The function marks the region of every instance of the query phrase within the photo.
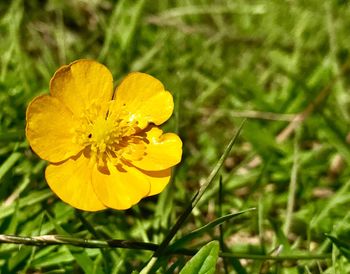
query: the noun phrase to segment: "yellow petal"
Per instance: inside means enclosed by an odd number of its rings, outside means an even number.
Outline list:
[[[82,154],[78,157],[73,159],[72,158],[60,164],[50,164],[46,169],[45,176],[48,183],[53,192],[62,200],[67,203],[76,208],[87,211],[98,211],[106,208],[99,200],[93,189],[91,181],[91,175],[94,163],[92,162]]]
[[[169,182],[171,177],[171,167],[167,169],[158,171],[147,171],[141,170],[141,172],[145,174],[147,176],[151,186],[151,189],[148,195],[149,196],[155,195],[158,194],[163,191],[163,190]]]
[[[50,92],[52,96],[57,98],[63,102],[75,115],[79,116],[93,105],[97,106],[104,105],[112,99],[113,91],[113,79],[109,70],[103,65],[95,61],[89,60],[78,60],[57,70],[50,83]]]
[[[182,151],[182,141],[176,134],[172,133],[167,133],[163,134],[162,130],[156,127],[151,127],[150,130],[146,131],[146,138],[149,143],[145,143],[146,150],[145,150],[144,155],[140,160],[136,161],[131,161],[133,165],[143,170],[153,171],[162,170],[166,169],[173,166],[177,164],[181,161]]]
[[[120,167],[109,166],[109,171],[102,172],[96,167],[93,172],[92,177],[93,186],[96,193],[100,200],[105,206],[116,209],[121,210],[127,209],[139,202],[140,200],[148,195],[150,191],[150,184],[147,179],[147,177],[140,171],[133,167],[124,165]]]
[[[129,74],[121,83],[118,87],[114,96],[118,107],[129,113],[129,120],[135,120],[138,122],[141,129],[145,128],[149,123],[153,123],[159,125],[168,120],[172,113],[174,105],[172,96],[169,92],[164,90],[163,84],[155,78],[145,73],[134,72]]]
[[[35,98],[29,105],[27,109],[26,120],[26,135],[30,145],[36,154],[43,159],[52,162],[60,162],[76,154],[84,148],[73,142],[74,136],[74,129],[77,125],[77,122],[74,118],[72,113],[57,99],[51,96],[45,95]]]

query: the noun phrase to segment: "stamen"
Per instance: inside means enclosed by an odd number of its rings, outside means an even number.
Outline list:
[[[145,148],[141,138],[133,135],[139,131],[138,124],[134,119],[130,119],[130,115],[124,110],[119,111],[117,112],[113,106],[114,102],[112,100],[106,112],[101,112],[101,107],[95,105],[85,112],[80,119],[81,122],[79,127],[75,131],[75,136],[74,141],[87,149],[95,159],[98,166],[103,167],[107,167],[108,162],[114,165],[119,164],[123,157],[123,155],[133,155],[135,160],[142,158],[144,155]]]

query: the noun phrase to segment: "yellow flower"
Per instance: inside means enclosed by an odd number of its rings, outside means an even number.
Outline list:
[[[113,94],[113,80],[110,71],[103,65],[91,60],[78,60],[66,66],[61,67],[54,75],[50,82],[50,95],[38,96],[29,104],[26,115],[26,136],[34,152],[40,157],[49,162],[45,172],[46,180],[53,191],[65,202],[76,208],[89,211],[97,211],[107,208],[126,209],[139,202],[142,198],[160,193],[168,183],[171,175],[171,168],[181,161],[182,143],[179,137],[173,133],[164,133],[157,126],[168,120],[173,111],[173,98],[160,81],[149,75],[137,72],[129,74],[121,83]]]

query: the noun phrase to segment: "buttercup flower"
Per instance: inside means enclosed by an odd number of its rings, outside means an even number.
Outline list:
[[[78,60],[66,66],[61,67],[54,75],[50,82],[50,95],[38,96],[29,104],[26,115],[26,136],[34,152],[43,159],[49,162],[45,172],[46,179],[51,189],[65,202],[76,208],[88,211],[97,211],[107,208],[126,209],[139,202],[142,198],[160,193],[169,181],[172,167],[181,161],[182,143],[179,137],[173,133],[165,133],[157,126],[168,120],[173,111],[173,98],[160,81],[149,75],[137,72],[129,74],[121,83],[113,94],[113,80],[110,71],[103,65],[91,60]]]

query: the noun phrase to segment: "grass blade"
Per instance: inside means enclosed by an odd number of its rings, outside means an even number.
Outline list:
[[[169,247],[169,250],[175,250],[178,248],[182,247],[187,243],[194,239],[198,238],[203,234],[210,231],[210,230],[219,225],[242,214],[255,210],[255,208],[249,208],[251,209],[244,210],[239,212],[228,214],[219,218],[218,218],[211,222],[191,232],[178,240],[173,244]]]
[[[150,270],[152,270],[152,266],[156,264],[157,260],[165,250],[168,246],[168,245],[182,225],[186,220],[203,195],[206,190],[214,180],[225,160],[229,154],[241,131],[246,120],[243,120],[235,134],[231,139],[217,163],[205,182],[199,189],[175,224],[171,229],[165,238],[162,242],[157,250],[153,255],[147,266],[140,273],[149,273]]]
[[[14,165],[20,158],[22,154],[18,152],[15,152],[11,154],[7,159],[0,167],[0,184],[2,178]]]
[[[190,260],[180,272],[180,274],[213,274],[215,271],[216,267],[216,263],[218,259],[219,253],[219,243],[216,241],[212,241],[201,248],[197,254]]]

